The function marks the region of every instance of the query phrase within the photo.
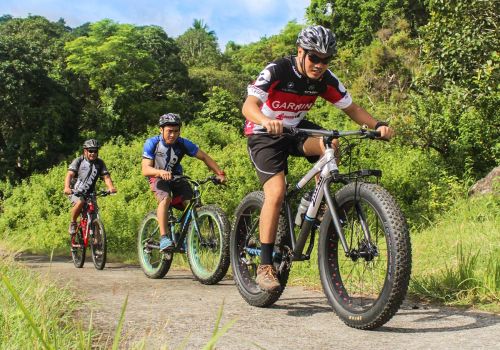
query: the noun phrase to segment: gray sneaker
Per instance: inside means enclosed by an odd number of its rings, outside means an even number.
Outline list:
[[[78,226],[76,222],[71,222],[69,226],[69,227],[68,231],[71,236],[75,235],[77,230]]]
[[[262,290],[269,292],[273,292],[278,290],[281,286],[279,281],[277,277],[276,271],[273,265],[260,265],[257,270],[256,282]]]

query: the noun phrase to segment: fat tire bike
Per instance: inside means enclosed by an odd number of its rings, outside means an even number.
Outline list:
[[[144,218],[139,229],[137,239],[137,245],[139,261],[143,271],[147,277],[154,279],[163,278],[169,270],[172,262],[174,253],[186,253],[190,268],[195,278],[203,284],[211,285],[219,282],[226,274],[230,265],[229,256],[229,246],[230,224],[224,211],[216,204],[203,205],[201,199],[202,192],[199,187],[208,182],[218,185],[221,184],[214,175],[201,180],[193,180],[187,176],[175,176],[173,181],[184,179],[190,182],[193,188],[193,197],[185,208],[180,205],[171,204],[168,209],[169,217],[170,238],[174,243],[173,249],[163,252],[159,248],[159,227],[156,212],[149,212]],[[171,203],[175,203],[175,197]]]
[[[107,241],[106,234],[103,223],[100,217],[97,202],[97,197],[103,197],[112,194],[108,191],[101,191],[82,195],[76,192],[74,194],[82,198],[84,203],[77,226],[76,232],[71,238],[71,255],[75,267],[82,268],[84,265],[86,257],[86,248],[90,245],[91,254],[94,265],[96,269],[101,270],[105,268],[107,253]]]
[[[279,218],[273,260],[281,286],[276,292],[262,291],[255,281],[256,271],[260,261],[259,218],[265,195],[262,191],[252,192],[245,196],[235,211],[235,219],[230,241],[231,248],[231,264],[235,282],[242,297],[251,305],[261,307],[269,306],[278,300],[286,287],[292,262],[309,260],[315,243],[315,234],[319,229],[318,246],[318,265],[322,287],[329,303],[342,321],[349,326],[360,329],[374,329],[386,323],[398,310],[406,295],[411,274],[411,246],[409,232],[405,217],[391,194],[377,183],[382,174],[380,170],[370,169],[351,171],[351,165],[346,173],[339,171],[335,151],[330,144],[337,138],[347,144],[339,158],[352,164],[352,150],[360,140],[379,138],[381,133],[364,128],[352,131],[318,130],[291,128],[284,131],[290,134],[317,137],[322,137],[326,152],[293,187],[288,185]],[[318,174],[319,176],[304,214],[292,216],[292,204],[300,201],[299,195],[310,180]],[[304,252],[305,245],[309,239],[309,245]],[[375,184],[368,181],[375,178]]]

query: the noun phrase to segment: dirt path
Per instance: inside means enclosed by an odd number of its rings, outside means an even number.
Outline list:
[[[145,339],[146,349],[175,348],[201,349],[211,337],[220,305],[224,299],[224,308],[221,325],[236,319],[236,324],[217,342],[217,349],[274,349],[278,348],[319,349],[500,349],[500,316],[450,308],[427,307],[405,303],[396,316],[384,326],[375,331],[360,331],[347,327],[335,316],[322,293],[306,290],[300,287],[287,287],[281,298],[274,306],[264,309],[249,306],[240,296],[232,280],[225,280],[214,286],[204,286],[194,280],[190,271],[170,271],[164,279],[154,280],[146,278],[139,267],[120,264],[108,264],[103,271],[96,271],[88,261],[83,269],[76,269],[68,258],[60,258],[50,263],[47,257],[23,256],[20,260],[32,268],[64,285],[68,284],[81,292],[84,298],[89,299],[89,306],[93,311],[94,324],[101,329],[108,330],[112,338],[120,313],[120,309],[127,295],[128,299],[124,329],[125,349]]]

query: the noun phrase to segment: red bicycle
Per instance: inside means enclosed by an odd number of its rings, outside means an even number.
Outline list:
[[[97,193],[90,193],[83,196],[84,203],[78,224],[77,232],[71,239],[71,253],[74,265],[78,268],[82,268],[85,262],[86,254],[86,248],[90,245],[94,265],[96,269],[101,270],[105,267],[107,250],[106,235],[102,221],[100,218],[97,202],[97,197],[102,197],[112,194],[108,191],[101,191]]]

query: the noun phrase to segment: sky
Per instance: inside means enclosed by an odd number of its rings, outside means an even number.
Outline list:
[[[40,15],[52,21],[56,21],[63,18],[68,26],[75,28],[87,22],[96,22],[104,18],[108,18],[121,24],[146,25],[157,25],[162,27],[169,36],[175,38],[192,26],[194,19],[200,19],[208,26],[209,30],[213,30],[218,38],[220,47],[223,52],[227,41],[233,41],[239,44],[246,44],[257,41],[264,36],[268,37],[279,33],[289,21],[295,20],[299,23],[305,23],[304,13],[311,0],[134,0],[0,0],[0,15],[7,15],[24,18],[30,15]]]

